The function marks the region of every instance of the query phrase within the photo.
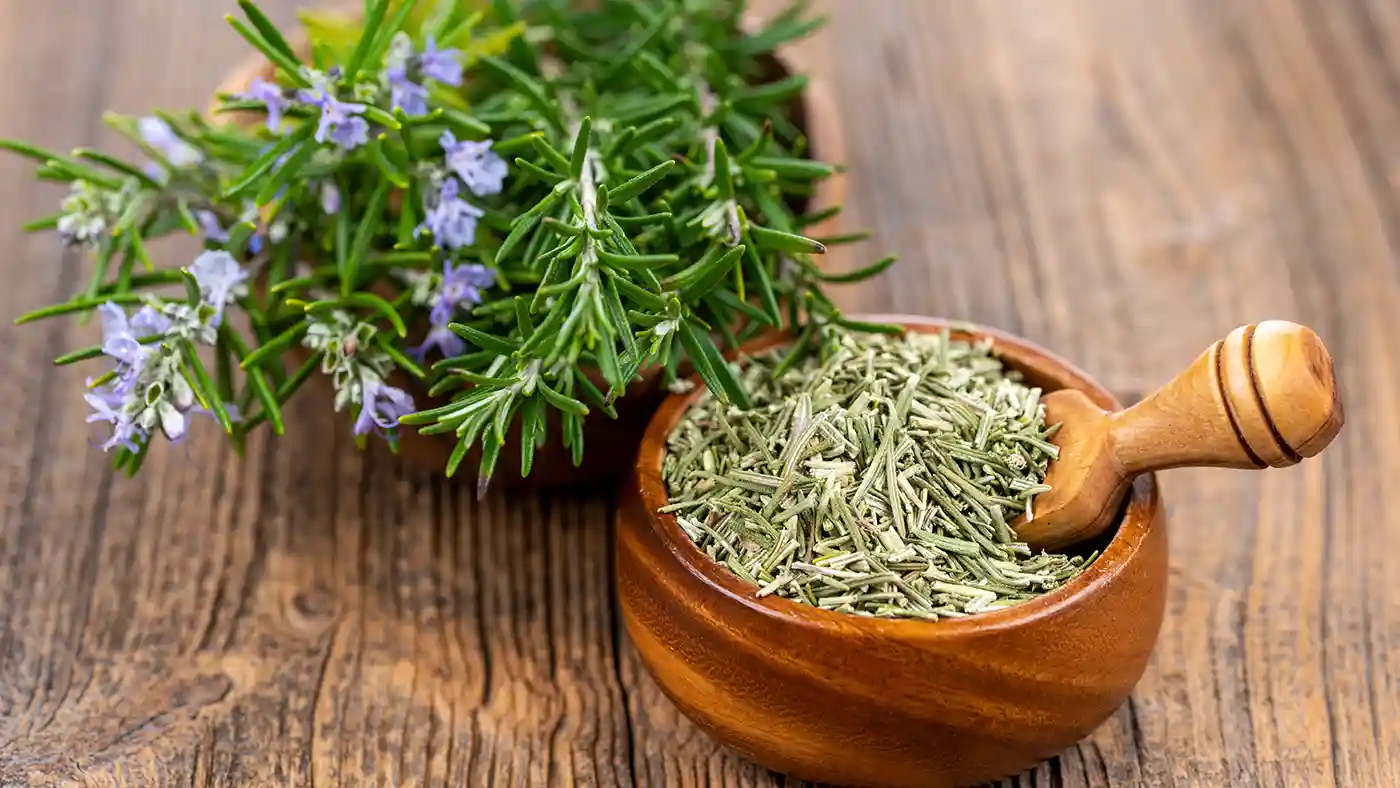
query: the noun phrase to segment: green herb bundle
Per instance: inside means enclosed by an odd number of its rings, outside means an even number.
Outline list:
[[[1033,552],[1008,526],[1043,491],[1048,462],[1057,455],[1037,389],[1026,386],[995,357],[989,344],[952,341],[948,334],[862,337],[829,327],[814,342],[821,351],[793,364],[794,355],[762,354],[749,359],[742,378],[754,407],[741,411],[703,392],[669,437],[663,472],[671,500],[665,508],[698,546],[765,595],[776,594],[825,609],[873,616],[933,619],[958,617],[1017,604],[1058,587],[1079,573],[1091,558]]]
[[[582,461],[583,418],[593,408],[609,414],[642,370],[659,367],[669,379],[687,361],[720,400],[746,406],[748,395],[721,352],[764,328],[848,324],[821,289],[825,281],[855,281],[882,272],[889,259],[848,274],[827,277],[811,260],[829,245],[859,238],[808,238],[803,230],[835,212],[803,216],[796,208],[836,167],[804,158],[805,141],[790,112],[807,83],[802,74],[773,78],[770,52],[817,29],[799,5],[752,33],[741,28],[742,0],[494,0],[369,0],[359,21],[321,14],[307,18],[308,46],[295,46],[248,0],[239,0],[244,15],[230,23],[269,63],[268,75],[221,99],[214,119],[193,111],[108,120],[139,146],[147,162],[128,162],[91,149],[62,154],[12,140],[0,146],[37,161],[39,177],[72,185],[59,213],[28,224],[90,251],[95,262],[87,285],[69,300],[22,316],[18,322],[97,310],[103,319],[103,343],[59,357],[59,364],[104,357],[113,367],[88,385],[94,420],[109,423],[116,465],[135,474],[158,433],[180,440],[190,413],[208,412],[240,449],[250,431],[264,424],[281,434],[285,404],[312,374],[331,376],[337,410],[351,413],[355,435],[383,434],[395,447],[401,423],[456,437],[458,447],[445,470],[451,476],[473,444],[482,446],[481,480],[489,479],[504,441],[521,440],[522,474],[529,474],[536,446],[559,439]],[[180,232],[201,236],[206,250],[190,264],[164,264],[153,242]],[[388,382],[394,374],[408,374],[444,404],[421,410],[411,393]],[[561,414],[562,434],[545,434],[549,409]]]

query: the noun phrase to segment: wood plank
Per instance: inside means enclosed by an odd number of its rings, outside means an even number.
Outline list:
[[[904,260],[882,281],[840,291],[847,307],[953,315],[1025,333],[1078,362],[1129,401],[1143,395],[1235,325],[1278,316],[1315,326],[1336,357],[1351,426],[1323,458],[1282,472],[1175,471],[1162,476],[1174,529],[1168,621],[1153,663],[1131,702],[1085,742],[1004,786],[1379,786],[1400,783],[1400,517],[1384,504],[1400,464],[1400,342],[1391,326],[1400,307],[1400,10],[1383,0],[1210,0],[959,3],[953,0],[826,0],[833,28],[806,52],[839,94],[849,153],[849,225],[876,231],[859,256],[899,252]],[[0,600],[0,784],[794,786],[725,751],[683,718],[645,674],[619,629],[609,590],[611,496],[582,490],[543,497],[498,493],[478,505],[467,490],[407,473],[382,449],[358,455],[341,420],[306,402],[293,407],[286,439],[256,438],[242,461],[225,454],[206,423],[183,446],[157,453],[138,482],[115,479],[86,444],[81,369],[49,367],[52,356],[95,339],[95,327],[59,321],[4,331],[0,371]],[[244,47],[205,3],[77,0],[64,4],[0,3],[0,68],[23,78],[0,82],[0,132],[60,148],[114,141],[100,126],[100,111],[196,104]],[[67,295],[89,270],[46,236],[22,237],[18,223],[51,210],[63,191],[31,180],[25,163],[0,157],[0,245],[11,276],[0,302],[9,316]],[[278,21],[291,20],[297,2],[263,2]]]

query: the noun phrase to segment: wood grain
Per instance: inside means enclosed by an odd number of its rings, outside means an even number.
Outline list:
[[[850,308],[951,315],[1026,335],[1084,367],[1126,401],[1155,388],[1233,326],[1279,317],[1314,327],[1332,350],[1350,427],[1317,459],[1267,474],[1182,470],[1162,476],[1173,534],[1166,620],[1154,659],[1130,701],[1084,742],[1003,786],[1022,788],[1134,786],[1398,786],[1400,781],[1400,518],[1387,503],[1400,465],[1400,256],[1400,11],[1387,0],[1163,0],[1159,2],[999,0],[825,0],[834,22],[810,61],[832,80],[848,145],[850,226],[874,229],[867,257],[898,251],[904,261],[882,280],[841,294]],[[139,482],[115,480],[86,442],[81,369],[47,367],[53,355],[92,342],[96,329],[60,321],[16,330],[3,321],[0,343],[0,785],[506,785],[795,786],[724,751],[685,720],[642,671],[609,597],[611,497],[592,490],[473,503],[469,492],[402,471],[381,451],[356,455],[344,422],[299,405],[285,440],[256,439],[241,462],[220,452],[210,428],[152,457]],[[220,19],[225,3],[151,0],[0,1],[0,133],[60,147],[112,143],[99,112],[197,104],[245,49]],[[67,295],[87,270],[46,237],[23,237],[17,225],[52,208],[61,193],[10,157],[0,158],[0,261],[9,275],[0,302],[5,317]],[[293,18],[292,0],[262,3],[279,22]]]

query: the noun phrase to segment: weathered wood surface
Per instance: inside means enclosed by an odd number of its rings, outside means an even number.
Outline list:
[[[1081,364],[1127,400],[1158,385],[1234,325],[1277,316],[1315,327],[1333,351],[1350,418],[1340,441],[1319,460],[1274,473],[1178,470],[1161,478],[1172,516],[1172,576],[1167,623],[1152,666],[1129,705],[1087,741],[1008,786],[1400,786],[1400,519],[1388,497],[1400,468],[1400,265],[1400,10],[1387,0],[1171,0],[1153,1],[827,0],[834,26],[806,51],[838,88],[849,146],[851,222],[876,230],[869,254],[898,251],[905,262],[883,280],[844,295],[848,307],[953,315],[1025,334]],[[642,672],[619,627],[609,592],[611,498],[584,492],[473,501],[468,491],[403,473],[383,451],[357,455],[345,423],[306,407],[293,409],[291,435],[275,444],[262,432],[242,462],[222,453],[208,424],[181,447],[155,453],[137,483],[116,480],[86,443],[81,369],[48,367],[53,355],[91,341],[94,327],[56,321],[0,335],[0,785],[784,785],[784,781],[719,750],[682,719]],[[61,147],[110,142],[99,113],[198,103],[243,49],[212,0],[0,0],[0,133]],[[61,192],[31,182],[26,164],[0,158],[1,316],[66,296],[85,271],[50,238],[22,236],[18,224],[49,211]],[[280,21],[292,18],[294,2],[264,3]]]

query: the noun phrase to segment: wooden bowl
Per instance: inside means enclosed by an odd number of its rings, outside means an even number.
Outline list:
[[[548,425],[549,440],[536,451],[531,476],[521,479],[518,433],[502,447],[495,473],[495,483],[532,488],[618,480],[630,471],[641,437],[652,414],[668,394],[660,382],[659,369],[647,369],[616,404],[616,421],[595,410],[585,417],[584,432],[585,457],[581,466],[574,465],[571,451],[562,445],[557,414],[551,413]],[[809,74],[808,86],[793,109],[794,123],[804,130],[808,140],[808,157],[825,162],[840,163],[845,157],[845,141],[841,119],[828,82],[810,67],[815,59],[810,50],[801,45],[778,50],[771,65],[775,81],[797,71]],[[456,446],[455,435],[421,435],[414,429],[400,429],[400,456],[411,466],[425,472],[441,472]],[[257,54],[245,60],[222,79],[215,93],[240,93],[257,77],[273,80],[276,68]],[[839,172],[818,183],[805,206],[814,213],[842,203],[845,191],[844,175]],[[445,398],[428,399],[425,386],[405,374],[396,372],[388,382],[412,393],[420,410],[447,404]],[[470,452],[460,468],[459,479],[474,480],[480,456],[479,447]],[[839,218],[834,217],[805,230],[816,237],[838,234]],[[235,123],[261,123],[262,115],[255,113],[230,113],[221,117]],[[823,262],[840,271],[843,263],[841,247],[834,247]],[[309,384],[328,399],[332,390],[329,381],[318,375]],[[761,29],[763,20],[751,13],[743,19],[746,30]],[[298,52],[310,51],[304,35],[291,41]],[[305,360],[309,353],[292,354],[297,364]]]
[[[1100,556],[1066,586],[1021,605],[960,619],[931,622],[869,618],[819,609],[774,596],[756,598],[756,590],[697,549],[671,516],[656,513],[669,499],[660,474],[666,438],[698,393],[667,398],[646,430],[634,475],[625,486],[619,514],[616,562],[617,583],[625,625],[642,659],[665,693],[697,724],[730,748],[771,769],[809,780],[860,786],[972,786],[1023,771],[1082,739],[1115,711],[1142,675],[1161,627],[1167,577],[1167,543],[1163,509],[1153,477],[1139,477]],[[951,324],[956,339],[991,337],[1003,360],[1044,390],[1077,387],[1106,409],[1120,408],[1110,393],[1073,365],[1025,340],[982,327]],[[921,332],[939,331],[947,321],[910,317],[882,317]],[[768,338],[748,349],[753,353],[784,340]]]

